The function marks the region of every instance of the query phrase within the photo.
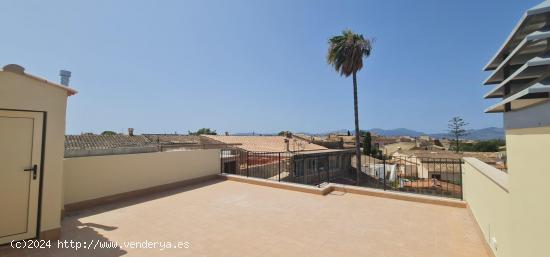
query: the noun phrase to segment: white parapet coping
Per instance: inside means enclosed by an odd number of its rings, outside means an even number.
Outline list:
[[[258,178],[246,177],[238,175],[226,174],[219,174],[220,177],[224,179],[263,186],[265,186],[294,191],[309,193],[320,195],[326,195],[334,191],[363,195],[415,202],[462,208],[466,208],[466,202],[458,199],[443,198],[425,195],[421,195],[401,192],[390,191],[386,191],[379,189],[370,188],[332,183],[325,184],[321,187],[287,182],[281,182]]]
[[[483,162],[476,158],[470,157],[463,157],[465,163],[470,165],[482,174],[484,175],[500,187],[507,192],[509,192],[509,182],[508,173],[500,170],[488,164]]]

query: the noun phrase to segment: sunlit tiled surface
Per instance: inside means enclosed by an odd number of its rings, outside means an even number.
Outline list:
[[[118,242],[120,246],[116,248],[91,250],[87,249],[13,250],[8,247],[0,247],[0,256],[205,256],[395,256],[420,257],[487,256],[473,221],[465,209],[335,192],[327,196],[321,196],[229,181],[205,183],[204,184],[71,214],[62,221],[62,239],[84,242]],[[137,249],[125,247],[123,242],[143,242],[147,240],[153,242],[189,243],[189,249]]]

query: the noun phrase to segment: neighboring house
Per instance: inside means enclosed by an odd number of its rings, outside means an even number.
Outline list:
[[[116,135],[105,135],[84,134],[80,135],[65,135],[65,157],[68,158],[72,157],[93,156],[119,154],[142,153],[159,151],[158,145],[155,143],[150,141],[146,136],[140,135],[124,135],[120,134]]]
[[[189,135],[175,134],[143,134],[143,136],[147,137],[150,141],[163,144],[200,144],[201,140],[200,136]]]
[[[426,136],[421,136],[416,139],[415,138],[416,147],[417,149],[428,150],[445,150],[445,148],[442,144],[440,140]]]
[[[312,142],[313,141],[326,141],[327,137],[320,136],[314,135],[310,135],[299,133],[292,133],[292,136],[295,137],[308,141]]]
[[[413,137],[407,136],[399,136],[399,141],[402,142],[411,142],[415,140]]]
[[[308,141],[292,136],[287,137],[281,136],[233,136],[211,135],[201,135],[204,139],[209,139],[222,144],[230,144],[238,145],[237,147],[243,150],[254,152],[293,152],[302,151],[323,150],[327,150],[328,148],[308,142]]]
[[[150,134],[134,135],[133,129],[129,129],[127,135],[122,134],[110,135],[99,135],[88,133],[77,135],[65,135],[65,158],[75,157],[126,154],[138,153],[157,152],[184,151],[196,149],[220,149],[229,145],[204,137],[192,135],[170,134]]]
[[[350,136],[346,135],[330,134],[327,139],[327,140],[332,141],[342,141],[343,143],[343,147],[346,148],[354,148],[355,146],[355,136],[351,135]],[[362,142],[363,141],[363,137],[360,137],[360,142]]]
[[[351,171],[351,158],[353,151],[349,150],[331,149],[311,143],[299,138],[291,136],[286,137],[282,136],[230,136],[202,135],[205,137],[228,145],[228,148],[222,150],[222,171],[226,173],[278,180],[313,184],[317,184],[330,178],[333,179]]]
[[[338,138],[321,137],[317,136],[311,136],[303,134],[293,134],[292,136],[297,139],[301,139],[310,143],[322,146],[331,149],[343,149],[344,147],[344,142],[342,139]]]
[[[400,150],[409,150],[415,148],[416,146],[415,142],[396,142],[398,143],[388,144],[384,145],[381,149],[382,150],[384,154],[391,155],[396,152]]]
[[[394,137],[375,136],[372,136],[371,144],[378,149],[383,149],[384,146],[396,143],[399,141],[398,138]],[[364,142],[363,140],[362,143]]]
[[[451,149],[451,147],[454,143],[453,141],[447,138],[443,138],[439,140],[440,144],[446,149]]]
[[[460,172],[461,159],[464,157],[474,157],[488,164],[498,167],[497,162],[497,153],[485,152],[469,152],[457,153],[449,151],[404,150],[400,150],[392,154],[392,157],[396,160],[408,163],[408,164],[418,166],[412,169],[408,169],[411,173],[406,172],[406,176],[415,176],[422,179],[436,179],[442,181],[460,182],[461,177]]]
[[[214,140],[196,135],[167,134],[142,134],[146,137],[152,142],[158,144],[161,151],[177,151],[195,149],[199,148],[202,149],[206,149],[219,148],[224,146],[226,144],[221,144]]]
[[[419,136],[419,140],[424,141],[431,141],[432,139],[430,136],[426,135],[421,135],[423,136]]]

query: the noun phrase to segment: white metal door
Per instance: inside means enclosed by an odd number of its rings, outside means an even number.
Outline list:
[[[39,188],[40,175],[43,114],[38,112],[6,111],[0,110],[0,245],[11,241],[32,238],[36,237],[36,231],[38,210]]]

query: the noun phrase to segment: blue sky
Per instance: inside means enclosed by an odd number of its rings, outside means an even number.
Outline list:
[[[540,0],[435,1],[430,0],[408,1],[197,1],[3,1],[0,16],[4,36],[0,42],[0,64],[16,63],[24,66],[28,72],[57,82],[59,68],[73,71],[71,85],[80,92],[69,99],[67,115],[67,134],[108,130],[123,131],[133,126],[137,133],[180,133],[207,126],[221,132],[274,132],[282,130],[321,132],[353,127],[352,81],[337,74],[326,63],[327,39],[347,28],[375,39],[374,52],[358,75],[361,128],[394,128],[403,127],[428,132],[444,132],[448,119],[457,115],[462,116],[474,128],[502,125],[501,114],[484,114],[483,110],[494,102],[481,98],[491,87],[480,85],[489,73],[480,71],[508,35],[525,10],[537,4]]]

